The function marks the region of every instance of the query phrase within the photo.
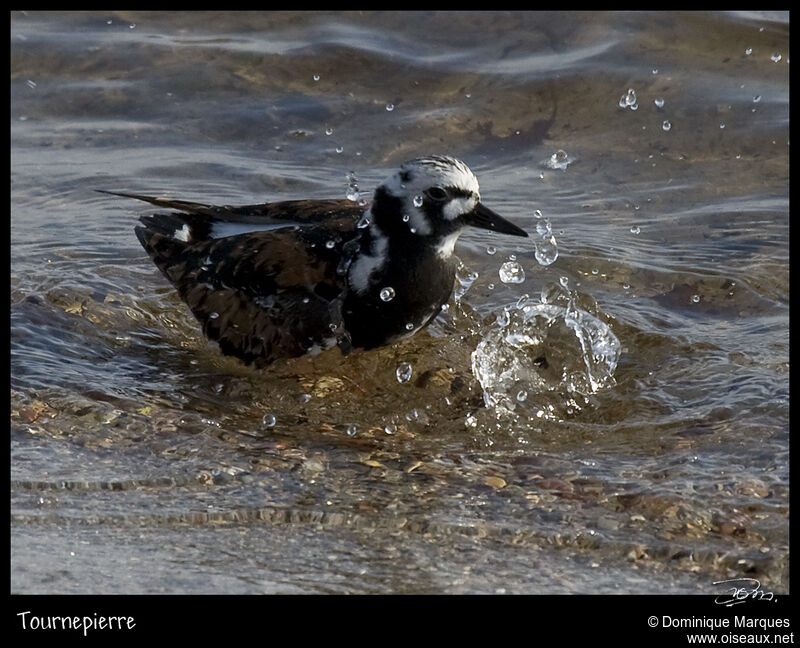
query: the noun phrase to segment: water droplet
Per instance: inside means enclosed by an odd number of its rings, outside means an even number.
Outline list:
[[[411,217],[407,214],[404,214],[402,217],[402,221],[406,223],[409,222],[410,218]]]
[[[396,370],[396,378],[399,383],[403,384],[409,382],[412,376],[413,370],[411,364],[407,362],[403,361],[398,364]]]
[[[750,56],[752,54],[753,50],[753,48],[751,47],[749,47],[745,49],[745,54],[746,56]]]
[[[566,170],[566,169],[572,161],[564,150],[559,149],[548,158],[544,163],[545,168],[554,169]]]
[[[352,437],[356,435],[357,431],[357,426],[355,425],[348,425],[346,429],[346,432],[348,436]]]
[[[663,107],[665,102],[663,98],[662,97],[658,97],[654,99],[654,103],[656,107],[660,109],[661,108]]]
[[[130,24],[129,27],[129,29],[134,29],[136,26],[136,24]]]
[[[635,111],[638,107],[636,95],[634,88],[629,88],[627,92],[620,97],[619,102],[619,106],[623,108],[630,108]]]
[[[701,299],[699,295],[694,295],[691,297],[691,301],[694,303],[699,303]]]
[[[630,232],[633,234],[638,235],[641,231],[640,227],[637,225],[633,225],[632,227],[631,225]]]
[[[325,245],[326,248],[329,249],[333,249],[335,246],[335,241],[333,240],[328,240]]]
[[[413,198],[413,205],[418,208],[423,206],[423,201],[424,200],[422,195],[415,195]]]
[[[397,430],[397,426],[394,424],[388,424],[384,426],[384,431],[387,435],[391,435],[395,434]]]
[[[597,268],[593,268],[591,271],[591,274],[594,275],[598,275],[599,271]]]
[[[526,391],[525,390],[521,390],[517,393],[516,398],[516,400],[521,403],[525,401],[528,395]]]
[[[665,132],[670,130],[672,126],[670,121],[665,119],[662,123],[662,128]]]
[[[543,239],[552,235],[552,229],[551,224],[548,219],[541,219],[537,222],[536,227],[537,232]]]
[[[343,147],[339,146],[335,148],[335,151],[337,154],[341,154],[343,151]]]
[[[458,284],[454,294],[455,301],[458,302],[470,288],[480,275],[476,272],[472,271],[463,264],[459,262],[456,271],[456,279]]]
[[[490,290],[494,290],[495,286],[494,283],[490,283],[487,285],[487,289]]]
[[[315,82],[320,80],[320,75],[318,74],[314,74],[313,77],[313,79]]]
[[[211,312],[210,314],[209,312],[208,318],[213,320],[219,318],[219,313],[215,312]]]
[[[334,131],[333,128],[329,127],[325,129],[325,135],[329,136],[333,134]]]
[[[753,102],[756,103],[760,102],[762,97],[760,96],[762,95],[755,95],[753,98]]]
[[[543,266],[551,265],[558,257],[558,250],[556,240],[554,236],[550,235],[534,242],[535,248],[535,257],[538,263]]]
[[[410,331],[414,329],[414,325],[412,322],[408,322],[405,326],[406,330],[408,330]]]
[[[724,123],[720,123],[719,127],[720,129],[724,129],[725,128],[725,124]]]
[[[395,296],[395,290],[390,286],[381,289],[380,293],[380,297],[382,301],[387,302],[391,301]]]
[[[488,246],[486,249],[486,253],[489,255],[494,255],[496,252],[496,248],[493,246]]]
[[[777,63],[778,62],[782,59],[782,57],[780,53],[774,53],[770,58],[773,62]]]
[[[395,107],[393,103],[387,103],[385,107],[387,112],[389,112],[393,111]]]
[[[499,268],[499,275],[502,282],[507,284],[511,283],[516,284],[524,282],[525,276],[522,266],[517,261],[507,261]]]
[[[262,418],[262,427],[271,428],[276,424],[276,416],[270,413],[266,413]]]

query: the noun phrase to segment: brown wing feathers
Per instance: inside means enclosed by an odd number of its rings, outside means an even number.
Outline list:
[[[146,224],[135,229],[145,249],[165,276],[170,280],[202,326],[207,337],[218,342],[223,352],[259,366],[268,364],[278,357],[299,356],[316,347],[323,349],[338,343],[346,352],[350,344],[341,334],[341,294],[345,287],[335,270],[335,250],[306,241],[292,228],[191,242],[178,241],[172,234],[187,220],[185,214],[159,214],[141,219]],[[152,229],[157,222],[159,230]]]

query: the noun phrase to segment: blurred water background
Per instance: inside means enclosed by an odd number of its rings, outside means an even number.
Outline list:
[[[201,12],[13,12],[11,18],[11,591],[17,593],[711,593],[717,579],[751,577],[775,592],[789,591],[789,13]],[[94,188],[135,191],[213,203],[241,204],[298,198],[365,196],[404,159],[434,153],[457,155],[477,173],[484,203],[532,233],[530,241],[470,231],[456,245],[462,265],[450,307],[432,326],[401,345],[341,358],[339,351],[257,372],[219,354],[139,246],[132,227],[148,207],[94,192]]]

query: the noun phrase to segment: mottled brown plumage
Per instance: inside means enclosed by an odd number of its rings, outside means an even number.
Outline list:
[[[205,336],[218,342],[223,352],[261,367],[280,357],[295,357],[316,349],[324,349],[337,344],[346,353],[351,347],[342,323],[341,295],[346,288],[346,279],[337,272],[343,240],[353,232],[363,209],[354,209],[351,201],[324,201],[322,210],[314,209],[314,201],[293,201],[248,207],[217,208],[180,201],[149,200],[159,205],[182,209],[181,220],[192,224],[194,215],[204,215],[213,210],[216,218],[227,218],[245,212],[251,224],[263,224],[265,219],[282,221],[281,215],[291,213],[295,221],[324,222],[322,227],[289,226],[284,229],[253,232],[243,235],[189,242],[176,241],[171,234],[154,231],[147,217],[142,217],[145,225],[135,228],[140,241],[157,266],[176,288],[202,326]]]

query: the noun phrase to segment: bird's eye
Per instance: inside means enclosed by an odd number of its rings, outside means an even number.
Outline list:
[[[448,197],[447,191],[443,188],[434,186],[426,190],[425,194],[431,199],[438,202],[446,200]]]

